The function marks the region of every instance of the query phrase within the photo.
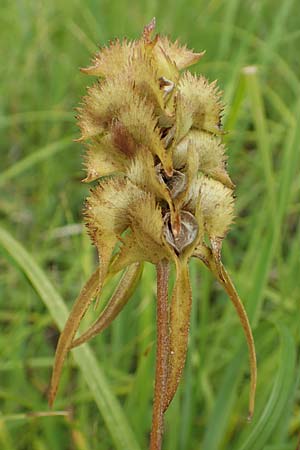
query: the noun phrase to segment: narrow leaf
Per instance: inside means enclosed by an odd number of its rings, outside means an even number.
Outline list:
[[[128,267],[121,279],[107,305],[98,318],[83,334],[72,342],[71,347],[72,349],[88,341],[100,333],[109,326],[126,304],[134,291],[142,273],[143,267],[140,263],[135,263]]]
[[[212,250],[207,247],[202,245],[197,248],[193,255],[198,258],[208,267],[219,282],[224,288],[237,312],[241,324],[243,328],[248,347],[249,353],[250,369],[251,377],[249,399],[249,412],[248,419],[251,420],[254,412],[255,398],[257,379],[257,367],[255,346],[251,328],[247,313],[236,290],[230,277],[223,265],[220,259],[220,251],[216,251]]]
[[[219,265],[219,270],[214,272],[215,275],[220,283],[224,288],[228,295],[237,313],[244,331],[248,347],[249,353],[250,368],[251,378],[250,384],[249,403],[249,412],[248,419],[251,420],[254,412],[255,401],[255,397],[257,381],[257,367],[255,346],[252,332],[247,313],[243,305],[235,288],[229,275],[221,262]]]
[[[175,284],[172,295],[170,313],[170,349],[169,358],[168,381],[167,391],[165,405],[164,409],[167,409],[175,394],[179,384],[186,358],[188,342],[188,336],[190,323],[191,303],[191,289],[190,285],[188,265],[185,259],[182,261],[177,259],[177,272]]]
[[[89,279],[81,291],[76,301],[73,306],[70,314],[63,330],[61,334],[57,345],[54,364],[49,391],[49,405],[52,406],[56,395],[64,362],[69,351],[73,339],[79,327],[81,321],[83,317],[95,296],[98,294],[99,288],[99,269],[97,269]]]

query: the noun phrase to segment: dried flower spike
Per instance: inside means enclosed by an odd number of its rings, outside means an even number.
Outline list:
[[[204,53],[196,53],[159,35],[152,37],[156,23],[153,19],[145,28],[142,36],[138,41],[117,40],[97,53],[90,67],[83,69],[84,73],[99,77],[98,81],[90,88],[79,110],[80,139],[86,144],[85,164],[87,172],[85,182],[109,175],[94,188],[86,202],[85,215],[88,231],[99,253],[99,266],[87,282],[74,305],[58,343],[49,396],[50,405],[54,401],[64,361],[69,350],[91,339],[109,325],[129,299],[140,278],[143,260],[157,265],[157,346],[155,388],[150,450],[161,449],[164,413],[175,395],[184,367],[187,349],[192,296],[189,277],[188,262],[191,257],[199,258],[211,271],[227,292],[237,312],[244,330],[249,349],[251,373],[249,416],[253,415],[256,384],[256,361],[253,337],[245,310],[229,277],[221,262],[221,245],[233,218],[233,184],[226,170],[225,148],[220,139],[223,106],[216,83],[209,83],[205,77],[181,71],[200,60]],[[102,286],[110,276],[121,271],[125,271],[107,306],[96,321],[80,337],[76,336],[81,320],[93,300],[100,294]],[[168,298],[169,267],[172,262],[176,269],[176,279],[170,302]]]

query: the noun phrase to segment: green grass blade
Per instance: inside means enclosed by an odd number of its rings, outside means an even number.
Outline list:
[[[281,444],[277,445],[273,445],[267,446],[263,449],[266,450],[298,450],[295,446],[295,444]]]
[[[14,126],[22,124],[27,124],[39,122],[74,122],[74,114],[69,112],[52,110],[47,111],[29,111],[8,115],[4,116],[0,116],[0,128],[6,128],[4,127]]]
[[[213,413],[210,418],[209,425],[206,430],[203,445],[198,447],[199,449],[208,450],[214,450],[218,448],[225,431],[227,423],[225,418],[229,416],[235,400],[235,392],[237,384],[239,380],[236,375],[241,364],[242,356],[242,352],[239,352],[231,363],[222,379],[222,383],[219,389],[219,394],[214,405]]]
[[[265,66],[270,63],[272,56],[272,50],[276,49],[279,43],[282,38],[282,31],[285,27],[285,23],[289,16],[292,7],[295,0],[284,0],[281,4],[276,13],[273,24],[272,30],[270,34],[266,43],[266,47],[261,50],[261,54],[259,59]]]
[[[272,153],[270,143],[270,134],[267,125],[267,119],[263,99],[261,86],[258,74],[258,68],[253,66],[243,68],[243,73],[246,81],[253,119],[253,122],[255,126],[257,138],[256,141],[261,157],[261,163],[266,186],[266,190],[269,196],[269,203],[271,208],[275,208],[275,181],[272,158]]]
[[[75,136],[69,136],[53,143],[47,145],[32,153],[28,156],[17,162],[10,167],[4,171],[0,173],[0,186],[12,178],[14,178],[35,165],[40,162],[46,159],[51,157],[58,152],[63,150],[71,144]]]
[[[232,40],[233,29],[233,25],[235,21],[239,5],[239,0],[233,0],[227,2],[224,4],[226,8],[225,10],[223,23],[222,26],[222,38],[220,41],[219,51],[218,53],[217,60],[222,60],[226,58],[230,49],[230,45]]]
[[[263,450],[265,445],[275,430],[279,420],[284,414],[287,405],[289,401],[289,396],[293,387],[296,358],[296,350],[294,341],[289,331],[286,327],[280,326],[279,329],[281,341],[281,352],[278,373],[268,402],[262,414],[258,417],[249,430],[248,435],[241,439],[242,444],[236,446],[236,450],[242,450]]]
[[[126,418],[116,398],[112,392],[108,382],[104,374],[98,364],[93,353],[87,345],[72,351],[76,362],[80,369],[87,383],[111,436],[117,450],[139,450],[139,446],[133,434]],[[62,329],[68,316],[68,311],[66,306],[62,299],[42,270],[22,245],[18,242],[6,231],[0,227],[0,245],[5,249],[28,278],[48,309],[54,320],[60,329]]]

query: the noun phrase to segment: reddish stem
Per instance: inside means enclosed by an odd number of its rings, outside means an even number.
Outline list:
[[[156,361],[155,385],[151,434],[150,445],[150,450],[161,450],[164,424],[164,407],[166,394],[168,369],[169,343],[169,328],[168,305],[168,291],[169,269],[169,264],[167,260],[163,260],[157,264],[157,338]]]

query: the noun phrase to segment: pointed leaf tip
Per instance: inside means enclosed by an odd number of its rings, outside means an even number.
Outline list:
[[[151,41],[151,36],[155,29],[156,25],[156,19],[154,16],[151,21],[144,27],[143,34],[143,38],[146,43],[152,42]]]
[[[61,334],[57,345],[53,370],[50,385],[48,399],[50,408],[53,405],[60,380],[64,362],[69,351],[73,339],[79,327],[81,321],[92,301],[97,294],[99,289],[99,269],[97,269],[90,278],[82,289],[79,296],[74,304],[64,328]]]

